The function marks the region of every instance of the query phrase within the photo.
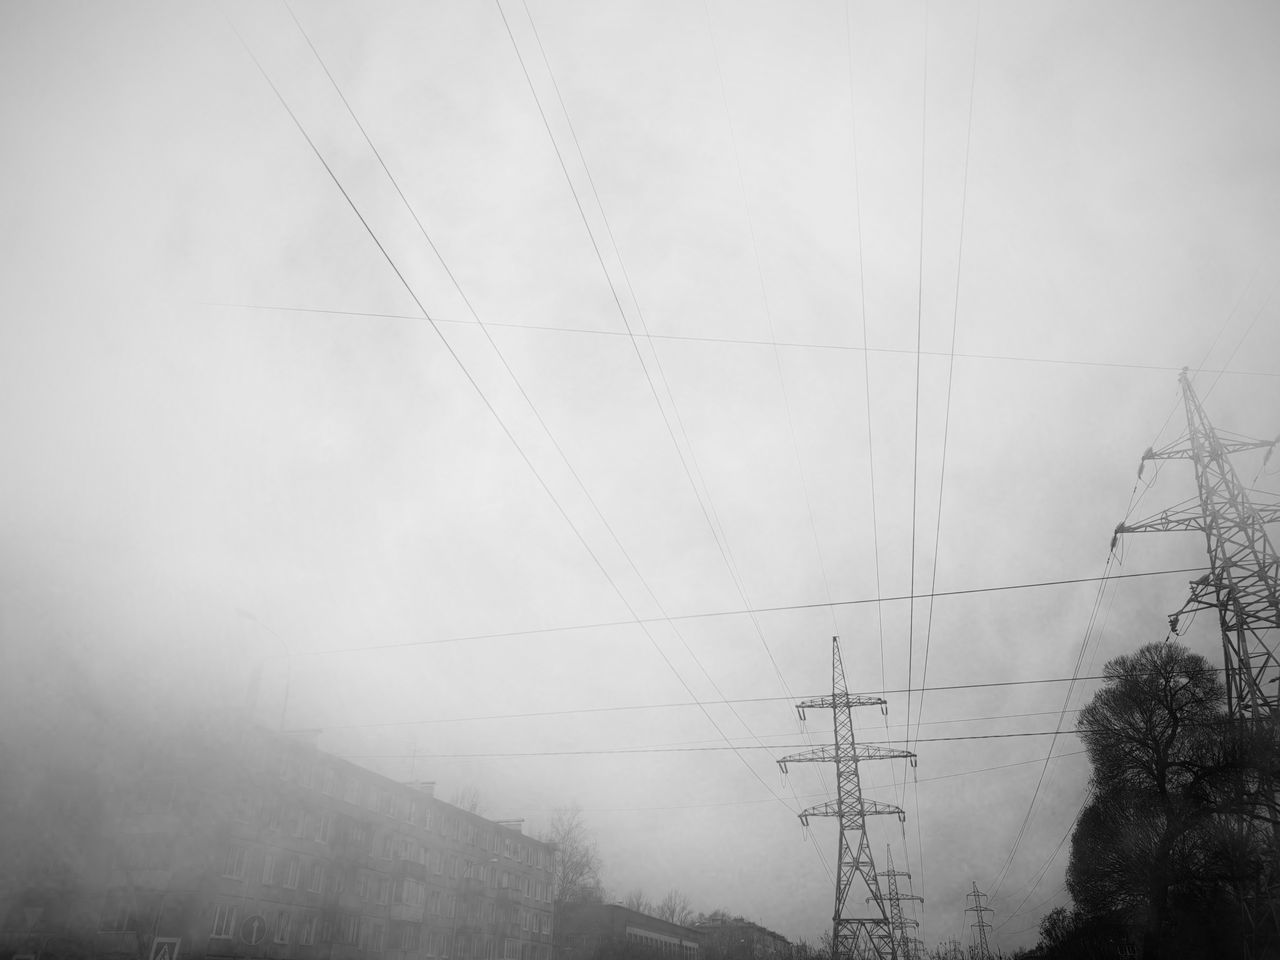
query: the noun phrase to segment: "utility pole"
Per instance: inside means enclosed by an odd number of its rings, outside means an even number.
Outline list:
[[[1280,719],[1279,661],[1274,651],[1280,628],[1280,559],[1264,525],[1280,521],[1280,503],[1255,503],[1236,473],[1228,455],[1266,448],[1269,460],[1277,441],[1260,441],[1216,432],[1191,385],[1186,367],[1179,376],[1188,426],[1187,437],[1157,451],[1150,448],[1142,455],[1142,468],[1150,460],[1188,459],[1193,461],[1198,489],[1198,503],[1184,503],[1137,523],[1122,523],[1116,526],[1113,547],[1121,533],[1153,531],[1201,531],[1205,534],[1211,572],[1191,584],[1191,596],[1180,612],[1169,618],[1175,634],[1180,614],[1189,610],[1217,608],[1222,637],[1229,716],[1237,719],[1255,721]]]
[[[797,706],[801,720],[805,719],[805,709],[828,709],[832,710],[835,743],[783,758],[777,762],[785,775],[788,762],[834,762],[836,766],[837,798],[804,810],[798,815],[805,826],[813,816],[835,816],[839,821],[838,860],[830,960],[858,960],[867,955],[881,960],[902,960],[877,877],[866,829],[867,816],[894,813],[905,823],[905,813],[900,807],[862,797],[858,765],[864,760],[916,757],[909,751],[855,743],[851,710],[855,707],[885,705],[884,698],[849,695],[837,636],[832,638],[832,696],[801,701]],[[867,888],[875,908],[871,916],[848,916],[846,911],[854,879],[861,879]]]
[[[898,877],[911,878],[910,872],[895,870],[890,847],[886,844],[886,860],[888,868],[876,875],[887,879],[889,892],[883,899],[889,904],[890,927],[897,947],[897,956],[902,960],[915,960],[914,938],[908,935],[907,928],[918,928],[920,924],[916,920],[904,917],[901,905],[902,901],[914,901],[923,903],[923,897],[912,894],[900,894],[898,886]],[[871,904],[872,898],[867,898],[867,902]]]
[[[965,912],[975,912],[976,920],[971,926],[971,930],[976,930],[976,937],[971,936],[971,942],[976,940],[971,947],[971,960],[992,960],[988,942],[987,931],[992,926],[984,918],[983,913],[993,913],[992,908],[983,905],[983,900],[987,895],[980,892],[975,882],[973,882],[972,892],[966,895],[966,901],[974,899],[974,906],[966,908]]]

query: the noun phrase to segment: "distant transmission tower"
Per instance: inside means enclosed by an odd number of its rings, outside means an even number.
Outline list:
[[[1274,651],[1280,624],[1280,558],[1266,531],[1265,524],[1280,521],[1280,503],[1254,503],[1250,491],[1238,477],[1227,455],[1268,447],[1267,460],[1278,441],[1259,441],[1215,431],[1192,387],[1188,371],[1184,368],[1179,377],[1188,425],[1188,437],[1158,451],[1150,448],[1142,456],[1143,467],[1148,460],[1192,459],[1198,487],[1198,500],[1189,500],[1141,522],[1118,524],[1112,543],[1123,533],[1150,531],[1202,531],[1206,538],[1211,572],[1192,584],[1190,600],[1169,621],[1176,633],[1179,615],[1188,610],[1215,608],[1218,612],[1223,645],[1229,715],[1242,720],[1280,719],[1279,661]]]
[[[923,903],[923,897],[912,894],[900,894],[898,887],[898,877],[911,878],[910,872],[895,870],[890,847],[886,844],[887,869],[876,875],[888,879],[889,893],[883,898],[889,905],[890,925],[897,951],[897,956],[903,960],[915,960],[916,954],[914,948],[915,938],[908,935],[907,927],[914,929],[920,927],[918,921],[904,917],[901,905],[902,901],[915,901]],[[867,902],[871,904],[872,898],[867,898]]]
[[[804,810],[799,816],[806,827],[811,816],[831,816],[839,819],[838,869],[833,917],[831,960],[859,960],[868,956],[883,960],[902,960],[877,877],[866,830],[866,817],[879,814],[895,814],[905,822],[905,813],[897,806],[862,797],[858,764],[869,759],[915,758],[912,752],[870,745],[857,745],[854,739],[851,708],[886,704],[883,698],[849,695],[837,636],[832,639],[833,695],[799,702],[797,708],[803,721],[806,709],[832,709],[836,743],[789,756],[777,761],[785,775],[789,762],[834,762],[836,766],[837,798]],[[874,904],[874,915],[867,917],[847,916],[850,890],[859,877],[871,893],[867,903]]]
[[[987,931],[991,928],[991,924],[986,921],[983,914],[995,912],[991,908],[983,905],[982,901],[987,895],[980,892],[975,882],[973,882],[972,892],[966,895],[966,901],[974,899],[974,906],[966,907],[965,913],[974,912],[977,920],[971,925],[971,930],[975,932],[970,954],[972,960],[992,960],[988,942]]]

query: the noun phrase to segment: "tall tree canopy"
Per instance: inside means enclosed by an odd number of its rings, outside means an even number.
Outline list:
[[[1216,671],[1204,658],[1175,643],[1156,643],[1110,661],[1104,671],[1106,682],[1078,717],[1078,728],[1093,766],[1093,794],[1074,831],[1067,886],[1084,916],[1124,918],[1138,934],[1145,958],[1207,955],[1231,956],[1232,946],[1257,937],[1258,881],[1274,875],[1274,848],[1269,824],[1274,818],[1274,798],[1267,784],[1275,782],[1274,731],[1230,722],[1225,713],[1225,692]]]

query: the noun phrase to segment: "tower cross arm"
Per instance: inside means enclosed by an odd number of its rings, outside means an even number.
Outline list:
[[[875,706],[888,704],[884,698],[866,695],[849,694],[841,692],[834,695],[814,698],[801,701],[796,705],[801,719],[805,719],[805,710],[810,709],[827,709],[843,707],[849,708],[865,706]]]
[[[862,798],[860,806],[860,813],[865,816],[894,814],[905,821],[905,811],[899,806],[878,801]],[[831,800],[808,808],[799,813],[799,819],[807,825],[809,817],[833,817],[840,816],[842,812],[838,801]]]
[[[1202,509],[1198,505],[1194,507],[1180,507],[1167,510],[1146,519],[1132,523],[1121,523],[1117,525],[1114,532],[1117,537],[1123,533],[1154,532],[1202,531],[1206,528]],[[1280,523],[1280,503],[1260,503],[1252,505],[1256,515],[1262,523]]]
[[[1130,523],[1123,522],[1117,525],[1114,532],[1116,536],[1125,533],[1148,532],[1198,531],[1204,530],[1203,514],[1198,504],[1194,507],[1183,507],[1170,509],[1143,520]]]
[[[1219,435],[1217,439],[1217,452],[1224,454],[1231,454],[1275,447],[1280,438],[1269,440],[1260,440],[1244,437],[1224,438]],[[1145,465],[1146,461],[1155,460],[1195,459],[1193,446],[1179,442],[1158,450],[1149,447],[1141,456],[1141,463]]]
[[[838,758],[842,760],[850,759],[847,754],[838,752],[835,746],[825,745],[787,756],[776,760],[783,773],[787,773],[787,764],[794,762],[835,762]],[[884,759],[911,758],[916,756],[913,752],[871,744],[855,744],[852,758],[856,761]]]

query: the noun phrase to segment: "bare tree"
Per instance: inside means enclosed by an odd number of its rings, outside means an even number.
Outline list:
[[[649,915],[654,915],[654,908],[651,902],[647,900],[642,889],[636,888],[627,894],[622,904],[629,909]]]
[[[580,807],[575,804],[554,810],[550,827],[542,839],[555,845],[553,880],[553,901],[558,902],[597,902],[602,898],[600,878],[601,863],[595,839],[587,826]]]
[[[453,792],[449,802],[453,805],[465,811],[476,814],[483,814],[483,809],[480,792],[473,784],[468,786],[456,788]]]
[[[673,887],[656,907],[655,916],[667,921],[681,925],[686,925],[694,918],[694,912],[687,896]]]

